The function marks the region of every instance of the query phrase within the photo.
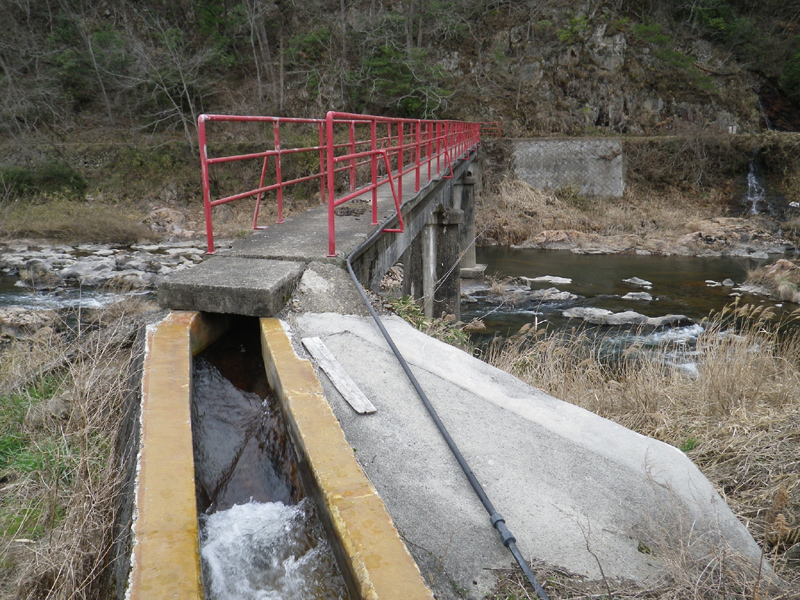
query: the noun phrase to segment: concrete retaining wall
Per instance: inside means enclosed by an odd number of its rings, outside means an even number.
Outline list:
[[[621,143],[615,140],[603,139],[573,139],[569,140],[516,140],[513,145],[513,160],[515,175],[533,188],[553,191],[570,186],[583,196],[622,197],[624,190],[624,160]]]

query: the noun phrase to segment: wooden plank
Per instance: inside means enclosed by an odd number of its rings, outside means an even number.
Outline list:
[[[368,414],[376,412],[376,409],[348,374],[343,367],[335,358],[319,337],[308,337],[302,339],[302,343],[344,398],[357,413]]]

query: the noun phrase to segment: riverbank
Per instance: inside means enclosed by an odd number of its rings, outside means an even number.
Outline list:
[[[782,222],[765,214],[733,216],[724,196],[720,191],[693,196],[675,191],[656,194],[651,191],[629,189],[621,199],[590,199],[578,195],[572,190],[548,192],[533,189],[519,180],[504,179],[478,204],[478,245],[509,245],[514,247],[569,251],[582,254],[630,254],[672,256],[737,256],[762,259],[795,251],[800,243],[792,224],[800,215],[800,210],[792,207],[787,219]]]

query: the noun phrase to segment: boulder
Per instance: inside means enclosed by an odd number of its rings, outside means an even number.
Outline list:
[[[643,301],[652,301],[653,299],[652,295],[646,292],[630,292],[622,296],[622,300]]]
[[[603,324],[613,326],[638,325],[644,324],[648,322],[648,317],[634,311],[625,311],[606,316]]]
[[[533,287],[533,284],[546,283],[557,285],[568,285],[572,283],[572,279],[563,277],[547,275],[533,278],[521,277],[520,279],[532,287]]]
[[[25,338],[36,334],[37,331],[48,326],[53,323],[57,316],[54,311],[31,310],[20,307],[0,307],[0,335],[7,338]]]
[[[531,299],[543,301],[563,301],[577,299],[576,295],[569,292],[559,290],[554,287],[551,288],[536,290],[530,294]]]
[[[631,285],[648,289],[652,287],[652,283],[646,280],[642,279],[638,277],[633,277],[628,279],[624,279],[623,282]]]
[[[569,318],[579,318],[589,323],[598,325],[605,324],[605,319],[614,313],[609,310],[591,307],[575,307],[562,311],[562,316]]]
[[[110,257],[99,257],[91,256],[79,260],[72,265],[60,271],[60,276],[66,280],[75,280],[81,284],[90,287],[96,287],[101,285],[111,278],[116,266],[116,261]]]

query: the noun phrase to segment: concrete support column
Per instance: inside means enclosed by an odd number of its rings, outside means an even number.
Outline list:
[[[460,253],[460,231],[464,218],[463,210],[453,209],[446,209],[438,215],[438,222],[436,226],[436,287],[433,298],[433,317],[441,317],[445,314],[453,314],[456,320],[460,320],[460,298],[461,292],[459,263]]]
[[[403,264],[403,282],[402,291],[403,295],[411,297],[414,301],[418,301],[424,296],[423,285],[423,235],[418,235],[411,243],[407,250],[403,253],[401,260]]]
[[[437,263],[437,239],[435,222],[429,223],[422,229],[420,237],[421,239],[422,287],[423,299],[423,310],[426,318],[433,318],[434,314],[434,288],[436,283]]]
[[[462,252],[462,256],[459,265],[462,268],[471,268],[476,266],[476,259],[475,240],[476,236],[475,219],[475,185],[478,178],[469,170],[462,180],[460,185],[454,186],[454,193],[460,192],[457,205],[454,197],[454,206],[463,210],[463,224],[460,230],[459,238],[460,248]]]

